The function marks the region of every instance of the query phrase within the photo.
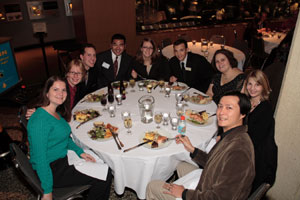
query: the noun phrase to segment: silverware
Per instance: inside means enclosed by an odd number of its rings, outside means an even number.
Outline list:
[[[216,115],[216,113],[213,114],[208,117],[208,118],[212,117]]]
[[[157,82],[157,85],[152,89],[155,90],[158,86],[159,84]]]
[[[116,133],[111,129],[110,128],[111,133],[116,136],[117,140],[118,140],[121,147],[124,147],[124,145],[121,141],[118,136],[118,133]]]
[[[190,87],[189,87],[180,94],[183,94],[192,88]]]
[[[165,138],[167,139],[163,140],[163,144],[164,143],[168,141],[177,139],[179,137],[175,137],[173,138]],[[183,137],[185,137],[185,135],[180,136]]]
[[[193,93],[199,95],[200,95],[204,97],[205,98],[209,98],[209,96],[205,95],[195,92]]]
[[[154,141],[152,140],[147,140],[147,141],[140,143],[137,145],[127,149],[123,151],[124,153],[136,148],[142,146],[147,143],[150,142]]]
[[[112,135],[116,144],[117,144],[118,149],[121,150],[122,149],[116,138],[116,136],[112,131]]]

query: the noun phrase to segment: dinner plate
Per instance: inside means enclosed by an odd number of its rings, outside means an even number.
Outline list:
[[[172,83],[174,84],[171,86],[172,91],[176,92],[177,91],[181,92],[182,91],[186,90],[188,87],[185,83],[179,82],[174,82],[176,83]],[[178,84],[180,88],[177,89],[176,86],[177,88],[177,83],[178,83]]]
[[[158,84],[158,81],[151,79],[147,79],[145,80],[141,80],[137,82],[143,82],[145,87],[150,83],[154,84],[152,83],[156,84],[154,85]]]
[[[172,136],[171,134],[162,130],[156,129],[157,130],[153,130],[147,131],[145,132],[140,135],[139,140],[140,143],[144,142],[143,138],[144,138],[146,132],[158,132],[159,134],[168,138],[171,138]],[[148,143],[143,145],[143,147],[154,150],[162,149],[168,147],[172,141],[173,140],[169,140],[166,142],[161,144],[156,148],[151,148],[151,144]]]
[[[102,97],[104,94],[90,93],[91,94],[87,94],[81,102],[96,103],[100,102]]]
[[[100,112],[96,110],[92,109],[86,109],[82,110],[79,110],[75,111],[73,115],[73,119],[77,122],[81,123],[89,121],[94,119],[100,116],[101,116]]]
[[[204,127],[211,125],[214,121],[213,117],[208,118],[207,122],[204,124],[199,124],[189,120],[189,117],[187,117],[186,120],[187,123],[195,126]]]
[[[109,138],[102,138],[92,139],[92,136],[88,133],[94,129],[96,129],[96,128],[94,125],[93,128],[87,132],[88,135],[91,140],[96,141],[103,142],[108,141],[113,139],[113,138],[112,134]],[[107,124],[104,125],[107,126]],[[106,129],[108,129],[107,127]],[[118,134],[117,132],[116,134]]]
[[[191,97],[197,96],[199,95],[193,95],[191,96],[190,96],[188,101],[193,104],[200,105],[207,105],[211,103],[212,101],[212,99],[208,100],[204,103],[199,103],[201,102],[198,103],[190,99],[193,98]],[[203,96],[205,96],[204,94]]]

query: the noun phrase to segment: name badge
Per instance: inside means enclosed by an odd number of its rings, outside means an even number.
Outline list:
[[[102,64],[102,68],[103,67],[107,69],[111,66],[107,63],[105,62],[103,62]]]
[[[186,71],[190,71],[193,70],[189,67],[186,67],[185,69]]]

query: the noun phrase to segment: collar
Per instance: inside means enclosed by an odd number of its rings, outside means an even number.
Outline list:
[[[117,56],[116,56],[112,50],[111,49],[112,61],[114,62]],[[118,62],[121,60],[122,54],[118,56]]]
[[[221,138],[220,141],[229,134],[236,131],[236,130],[245,129],[247,132],[247,126],[245,125],[240,125],[242,126],[238,126],[231,129],[225,132],[219,134]]]
[[[188,54],[187,52],[185,59],[182,61],[179,62],[182,63],[183,62],[186,69],[187,64],[187,60]]]

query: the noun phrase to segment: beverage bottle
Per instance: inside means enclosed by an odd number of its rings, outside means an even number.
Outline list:
[[[108,84],[108,101],[111,103],[113,103],[114,99],[114,91],[112,85],[110,84],[112,83]]]
[[[185,116],[182,115],[179,122],[178,127],[178,133],[181,133],[179,134],[184,135],[186,131],[186,125]]]
[[[119,86],[120,93],[122,96],[122,100],[125,100],[126,98],[126,92],[123,80],[121,80],[120,83],[120,88]]]

